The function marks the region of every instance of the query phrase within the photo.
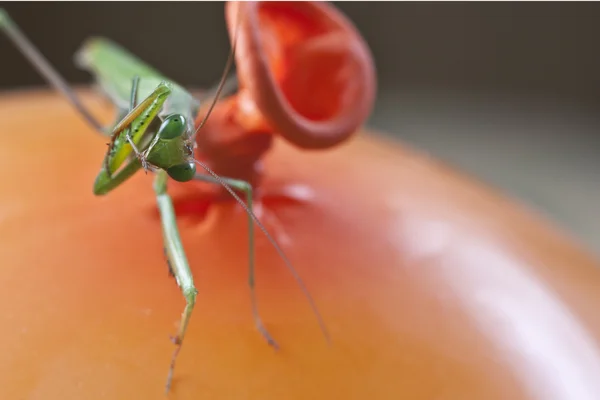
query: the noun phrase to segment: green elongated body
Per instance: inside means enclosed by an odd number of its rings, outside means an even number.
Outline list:
[[[92,73],[104,91],[119,108],[123,109],[128,107],[131,90],[131,79],[136,76],[140,77],[139,98],[147,98],[161,82],[169,81],[172,91],[170,99],[165,105],[160,116],[163,117],[170,114],[182,114],[190,123],[190,131],[193,132],[193,122],[200,105],[198,101],[187,91],[183,87],[164,76],[159,72],[114,42],[104,38],[95,37],[86,41],[75,56],[75,61],[79,67]]]
[[[173,179],[184,181],[192,179],[196,168],[193,162],[193,142],[194,122],[200,103],[180,85],[169,80],[156,70],[112,41],[102,38],[94,38],[86,41],[75,57],[79,66],[91,72],[103,90],[117,107],[123,112],[131,105],[132,79],[137,78],[136,96],[144,99],[136,111],[142,111],[130,119],[125,116],[114,126],[111,134],[112,140],[105,161],[105,169],[100,171],[94,185],[94,193],[100,195],[108,193],[140,169],[128,164],[133,163],[142,165],[146,162],[152,166],[166,170]],[[179,116],[170,122],[183,121],[186,128],[177,135],[181,137],[167,139],[161,133],[161,129],[173,129],[164,124],[148,131],[152,124],[158,125],[157,116],[162,120],[172,115]],[[112,176],[127,160],[128,162],[122,172]],[[132,151],[136,151],[137,160],[131,159]],[[141,153],[136,148],[142,148]]]
[[[262,230],[295,278],[315,313],[325,337],[330,338],[314,302],[294,268],[279,246],[257,218],[252,209],[252,186],[247,182],[225,177],[221,178],[207,166],[194,158],[194,136],[211,111],[196,130],[194,125],[200,104],[190,93],[118,45],[106,39],[96,38],[87,41],[75,57],[79,66],[91,72],[102,89],[118,109],[118,116],[110,128],[106,129],[96,120],[65,81],[53,68],[4,11],[0,7],[0,29],[6,34],[53,87],[63,94],[95,130],[104,135],[110,135],[109,146],[94,184],[93,190],[96,195],[105,195],[119,186],[141,169],[156,169],[154,189],[161,218],[165,254],[169,265],[169,270],[175,278],[186,301],[177,334],[173,339],[176,346],[169,369],[166,388],[169,390],[177,356],[183,342],[196,300],[197,293],[192,274],[181,242],[172,201],[167,190],[168,177],[181,182],[196,180],[222,185],[248,213],[249,272],[248,279],[252,311],[257,329],[274,349],[279,347],[265,327],[258,312],[254,286],[254,223]],[[214,98],[211,109],[224,85],[227,71],[232,62],[235,45],[235,40],[225,71]],[[233,190],[242,191],[246,196],[245,204]],[[208,174],[196,173],[196,164],[200,164]]]

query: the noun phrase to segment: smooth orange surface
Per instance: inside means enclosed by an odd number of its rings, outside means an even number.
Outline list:
[[[275,253],[261,235],[258,240],[258,294],[264,320],[283,348],[276,354],[253,328],[246,282],[246,216],[232,203],[214,204],[205,211],[196,184],[171,185],[180,211],[181,232],[199,289],[199,302],[176,367],[172,399],[593,399],[600,393],[600,312],[600,268],[590,256],[546,223],[484,187],[407,148],[361,136],[327,153],[303,153],[279,142],[266,159],[266,204],[290,240],[283,246],[310,288],[331,330],[333,345],[328,347],[303,296]],[[161,399],[173,346],[167,338],[174,332],[184,302],[173,279],[168,276],[150,175],[139,174],[130,182],[104,198],[93,197],[91,188],[105,151],[105,139],[93,133],[62,98],[44,92],[7,94],[0,97],[0,164],[0,399]],[[304,201],[279,201],[276,194],[287,189]],[[97,111],[106,110],[97,97],[84,97]]]

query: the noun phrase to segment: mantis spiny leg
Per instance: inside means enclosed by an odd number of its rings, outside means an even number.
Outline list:
[[[160,211],[164,245],[165,252],[167,256],[169,268],[182,292],[186,302],[177,334],[172,340],[176,347],[171,360],[166,386],[166,392],[170,390],[175,363],[183,341],[196,300],[197,290],[194,284],[193,277],[181,241],[177,226],[175,213],[171,198],[167,192],[167,186],[168,174],[163,170],[159,170],[155,176],[154,185],[154,190],[156,194],[159,211]]]
[[[143,117],[138,126],[134,128],[133,140],[139,140],[148,127],[150,123],[156,116],[158,112],[171,92],[169,87],[165,82],[161,82],[152,93],[129,111],[126,116],[119,121],[113,128],[111,134],[111,140],[109,144],[105,158],[105,168],[108,174],[112,173],[111,163],[118,166],[130,152],[122,146],[118,145],[117,141],[121,138],[120,134],[130,128],[137,118],[143,114]],[[117,153],[111,158],[111,154],[117,145],[118,147]],[[126,141],[130,136],[128,131],[125,135]],[[143,159],[142,166],[147,167]],[[132,100],[133,98],[133,90],[135,86],[132,90]]]
[[[143,166],[141,160],[137,159],[130,160],[119,170],[117,170],[126,160],[130,152],[123,144],[123,136],[122,132],[128,129],[133,132],[133,142],[138,141],[148,128],[150,124],[156,116],[162,105],[170,93],[170,89],[165,83],[161,83],[152,93],[138,104],[135,98],[133,87],[131,96],[130,111],[118,121],[112,131],[111,138],[104,161],[104,166],[96,178],[93,190],[95,195],[104,195],[128,179]],[[139,119],[137,118],[143,114],[143,118]]]
[[[148,169],[148,164],[146,159],[137,147],[131,134],[131,125],[125,131],[125,135],[126,139],[132,148],[137,157],[140,161],[146,173]],[[138,90],[140,78],[139,76],[134,76],[132,84],[132,88],[130,100],[130,112],[137,106]]]

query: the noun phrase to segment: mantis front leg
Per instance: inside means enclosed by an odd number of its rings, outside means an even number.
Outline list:
[[[157,172],[154,183],[154,188],[157,198],[158,207],[160,212],[165,252],[168,260],[170,269],[177,282],[184,296],[186,303],[181,319],[178,331],[176,335],[173,339],[176,348],[173,354],[168,374],[166,386],[166,392],[170,390],[176,359],[182,345],[183,341],[196,300],[197,290],[194,284],[193,277],[181,241],[176,222],[176,217],[171,198],[167,192],[167,182],[168,176],[165,171],[161,170]]]

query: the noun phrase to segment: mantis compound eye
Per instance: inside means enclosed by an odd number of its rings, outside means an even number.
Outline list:
[[[168,168],[166,171],[171,178],[179,182],[186,182],[192,180],[196,172],[196,166],[194,161],[190,161]]]
[[[165,118],[159,129],[158,134],[159,138],[164,139],[172,139],[176,138],[180,136],[185,132],[186,128],[186,118],[179,114],[172,114]]]

